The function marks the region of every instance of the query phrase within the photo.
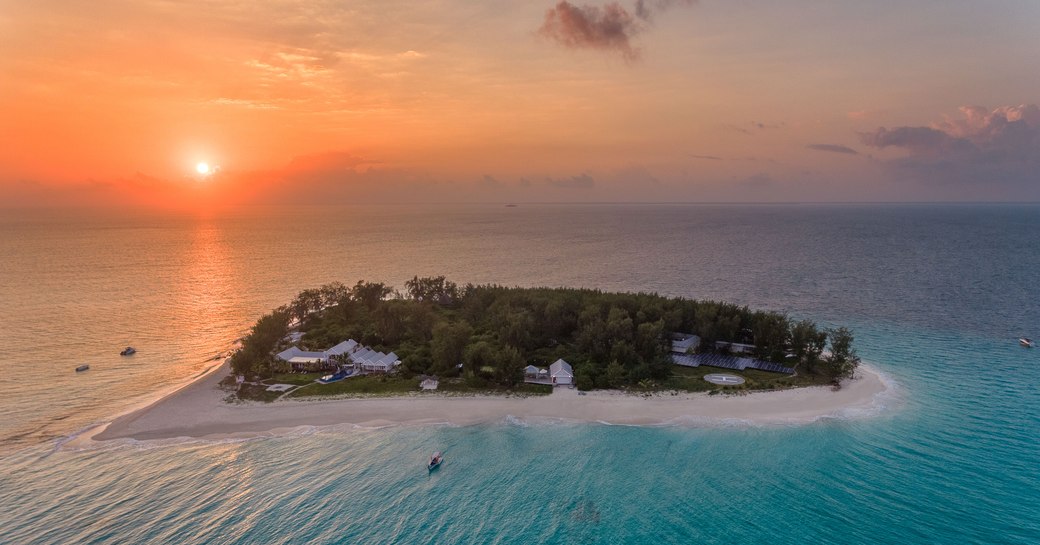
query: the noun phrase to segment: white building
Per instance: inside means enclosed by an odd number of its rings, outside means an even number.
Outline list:
[[[571,365],[562,359],[558,359],[557,361],[550,365],[549,370],[550,377],[553,384],[569,385],[574,383],[574,375]]]
[[[350,354],[351,361],[360,366],[363,371],[376,372],[389,372],[402,363],[397,355],[393,352],[386,354],[368,349]]]
[[[330,356],[340,356],[354,352],[359,345],[354,339],[349,339],[344,341],[325,351],[326,354]]]
[[[675,353],[684,354],[689,353],[692,349],[696,349],[699,345],[701,340],[699,336],[689,333],[673,333],[671,341],[671,351]]]
[[[297,346],[293,346],[276,354],[276,357],[291,364],[296,368],[301,368],[317,366],[324,366],[328,364],[331,357],[340,357],[346,354],[349,354],[358,348],[358,343],[352,339],[337,344],[333,347],[323,351],[306,351],[301,349]]]

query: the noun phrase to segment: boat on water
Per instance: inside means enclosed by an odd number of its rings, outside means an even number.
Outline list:
[[[443,461],[443,457],[442,453],[438,451],[433,454],[430,459],[428,463],[428,471],[433,471],[441,465]]]
[[[1020,345],[1024,347],[1031,348],[1035,346],[1035,342],[1030,339],[1024,337],[1019,339],[1019,341]]]
[[[82,372],[88,370],[90,368],[89,364],[84,364],[75,368],[76,373],[77,372]]]
[[[131,346],[129,346],[120,352],[121,357],[122,356],[127,356],[132,355],[136,353],[136,349]]]

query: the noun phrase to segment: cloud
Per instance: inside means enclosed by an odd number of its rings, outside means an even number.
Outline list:
[[[574,49],[593,49],[616,52],[628,61],[636,61],[640,55],[639,49],[632,43],[634,38],[649,27],[645,24],[656,14],[678,5],[692,5],[696,0],[637,0],[634,15],[617,2],[609,2],[601,6],[586,4],[579,6],[565,0],[561,0],[553,7],[547,10],[541,27],[538,32],[542,35],[566,47]]]
[[[639,55],[638,50],[632,46],[631,39],[642,30],[635,18],[617,2],[611,2],[601,7],[589,5],[576,6],[564,0],[548,10],[539,33],[556,41],[566,47],[579,49],[584,48],[616,51],[628,60],[635,60]]]
[[[860,133],[860,138],[863,144],[880,149],[891,147],[904,148],[910,151],[912,155],[927,156],[936,156],[957,151],[970,151],[970,143],[965,140],[951,137],[942,131],[934,128],[921,126],[916,127],[903,126],[890,129],[882,127],[871,133]]]
[[[809,149],[820,151],[854,155],[858,155],[857,151],[844,145],[832,144],[812,144],[805,146]]]
[[[696,0],[637,0],[635,6],[635,12],[638,17],[645,20],[650,20],[656,13],[664,11],[676,5],[685,6],[690,6],[696,3]]]
[[[934,123],[929,126],[900,126],[891,128],[881,127],[872,132],[860,133],[860,139],[865,145],[880,149],[891,147],[906,150],[907,156],[882,162],[892,174],[901,179],[934,183],[993,184],[1031,187],[1034,191],[1040,189],[1040,108],[1034,104],[1015,106],[1003,106],[992,110],[979,106],[967,106],[960,108],[961,116]]]
[[[695,159],[714,160],[722,160],[722,158],[717,156],[708,155],[704,155],[688,154],[688,156]]]
[[[595,180],[590,176],[586,174],[582,174],[580,175],[562,179],[556,179],[548,178],[547,181],[550,186],[567,189],[592,189],[595,185]]]
[[[780,129],[786,126],[784,122],[774,123],[769,123],[758,121],[749,121],[747,127],[730,124],[724,125],[724,128],[749,135],[753,133],[753,131],[762,131],[772,129]]]

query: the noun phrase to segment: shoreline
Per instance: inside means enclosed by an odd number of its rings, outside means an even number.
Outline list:
[[[144,406],[124,412],[110,422],[86,431],[66,442],[65,447],[82,447],[115,440],[149,441],[185,438],[211,440],[241,439],[290,431],[296,428],[347,425],[366,427],[443,424],[468,425],[503,421],[509,418],[643,426],[685,425],[700,426],[731,423],[768,424],[806,423],[825,418],[878,410],[878,397],[893,388],[876,368],[861,364],[854,379],[846,382],[838,392],[824,386],[717,396],[700,393],[662,393],[646,396],[614,391],[592,391],[580,396],[577,390],[559,388],[545,397],[451,396],[418,393],[406,396],[312,400],[282,400],[267,404],[257,403],[230,404],[222,401],[227,395],[216,386],[229,371],[226,362],[202,374],[196,380]]]

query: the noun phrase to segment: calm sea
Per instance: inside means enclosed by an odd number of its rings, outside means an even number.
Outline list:
[[[1040,535],[1040,351],[1017,347],[1021,335],[1040,337],[1040,206],[895,205],[669,206],[474,206],[294,208],[247,209],[210,217],[123,211],[3,211],[0,221],[0,543],[991,543],[1039,543]],[[81,452],[59,448],[66,437],[207,370],[260,315],[303,289],[331,281],[376,280],[399,286],[414,275],[443,275],[459,282],[588,287],[726,300],[854,328],[860,353],[898,385],[872,414],[842,414],[807,425],[758,427],[734,421],[699,427],[623,427],[534,422],[511,418],[491,425],[365,429],[336,427],[239,442],[120,443]],[[432,450],[446,450],[448,461],[429,476],[422,465]],[[132,358],[117,355],[128,344],[139,350]]]

